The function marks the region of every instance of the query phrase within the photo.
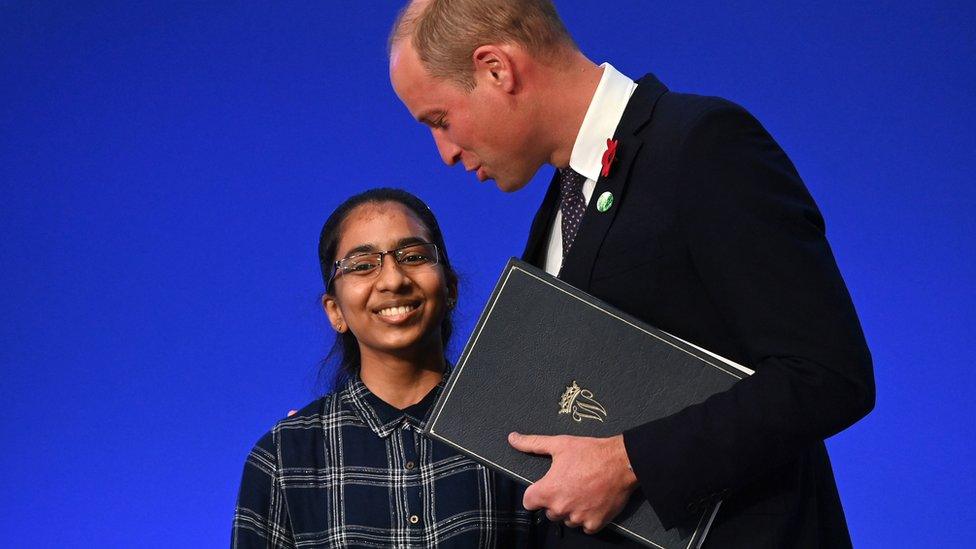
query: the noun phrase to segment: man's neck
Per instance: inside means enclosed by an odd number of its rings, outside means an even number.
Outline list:
[[[557,168],[563,168],[569,165],[574,144],[592,99],[599,84],[604,69],[591,61],[580,52],[574,52],[564,65],[546,67],[541,81],[545,83],[541,91],[540,119],[545,124],[548,135],[552,136],[551,153],[548,162]]]

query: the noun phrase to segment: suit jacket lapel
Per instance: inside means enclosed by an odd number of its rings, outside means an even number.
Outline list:
[[[628,103],[614,136],[618,143],[615,162],[611,166],[609,176],[598,179],[569,254],[566,258],[559,278],[582,290],[588,290],[597,254],[618,211],[622,201],[626,199],[626,188],[630,181],[633,163],[643,144],[643,140],[635,135],[651,119],[656,101],[668,90],[652,75],[647,75],[638,82],[638,86]],[[607,192],[611,193],[614,202],[606,212],[599,212],[597,206],[600,196]],[[558,189],[555,197],[558,202]]]

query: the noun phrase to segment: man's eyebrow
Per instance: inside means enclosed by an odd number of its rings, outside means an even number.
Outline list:
[[[432,126],[435,125],[438,119],[443,117],[447,113],[443,110],[439,109],[434,110],[425,112],[416,118],[421,123]]]

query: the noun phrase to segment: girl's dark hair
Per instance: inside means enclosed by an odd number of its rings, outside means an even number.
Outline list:
[[[437,246],[439,253],[439,263],[442,267],[449,287],[456,285],[458,278],[450,262],[440,227],[432,211],[422,200],[407,191],[393,188],[375,188],[350,197],[336,208],[326,221],[321,231],[318,247],[319,262],[327,295],[333,291],[329,280],[336,257],[338,244],[341,239],[341,226],[350,213],[359,206],[365,204],[396,203],[405,207],[417,217],[427,230],[433,243]],[[349,329],[336,335],[334,344],[323,362],[319,372],[319,381],[324,381],[331,370],[336,371],[331,384],[333,388],[339,388],[348,380],[357,376],[359,372],[361,359],[358,341]],[[441,325],[441,338],[445,348],[453,331],[452,308],[448,307]]]

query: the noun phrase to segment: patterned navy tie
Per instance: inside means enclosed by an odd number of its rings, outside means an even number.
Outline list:
[[[582,192],[586,177],[567,167],[559,170],[560,201],[562,244],[562,257],[564,262],[570,250],[582,219],[586,206],[585,198]]]

